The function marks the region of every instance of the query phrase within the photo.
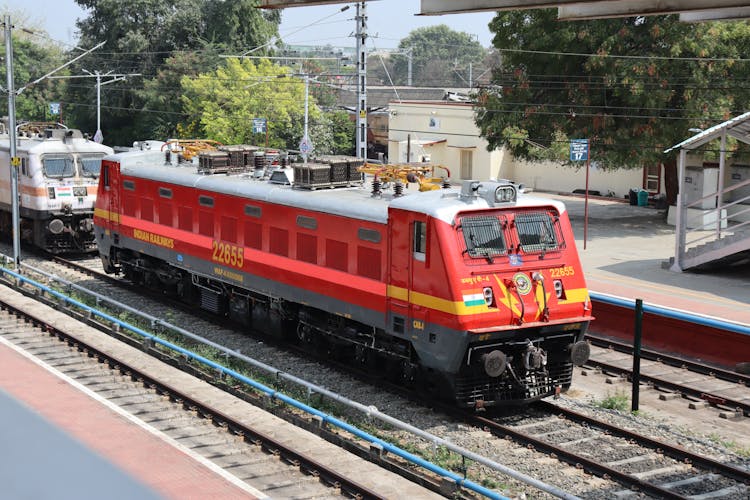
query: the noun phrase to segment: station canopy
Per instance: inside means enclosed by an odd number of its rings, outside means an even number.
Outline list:
[[[722,20],[750,18],[750,0],[668,0],[656,2],[652,0],[422,0],[419,15],[440,15],[487,11],[515,10],[545,8],[557,8],[559,20],[576,20],[680,13],[680,20],[686,22],[697,22],[711,20]],[[330,4],[354,3],[346,0],[261,0],[261,8],[283,8]]]

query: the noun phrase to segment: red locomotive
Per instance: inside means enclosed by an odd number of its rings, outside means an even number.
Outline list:
[[[500,181],[464,181],[459,189],[439,185],[426,177],[427,168],[406,165],[396,169],[366,165],[352,158],[335,158],[292,168],[277,168],[268,179],[268,168],[258,167],[258,153],[238,147],[199,156],[199,162],[181,163],[157,150],[118,153],[103,160],[94,220],[97,241],[104,269],[148,286],[166,289],[205,309],[226,315],[267,335],[289,335],[338,356],[471,408],[532,401],[570,387],[573,367],[588,360],[589,346],[582,338],[592,317],[589,297],[565,206],[559,202],[520,194],[512,183]]]

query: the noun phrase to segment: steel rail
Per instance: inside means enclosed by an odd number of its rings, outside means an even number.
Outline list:
[[[485,428],[494,435],[501,437],[509,436],[514,440],[525,443],[536,449],[547,453],[574,466],[580,466],[589,472],[602,477],[612,479],[626,486],[661,498],[676,499],[684,499],[684,496],[635,477],[629,474],[621,472],[611,467],[553,444],[546,442],[531,435],[501,424],[487,417],[474,416],[475,425]]]
[[[462,487],[487,497],[500,500],[506,497],[419,457],[304,403],[298,401],[241,374],[174,344],[73,299],[14,271],[0,267],[0,275],[8,275],[18,282],[26,283],[100,318],[118,325],[148,341],[161,345],[184,356],[189,360],[194,360],[243,383],[270,397],[315,416],[325,422],[342,429],[364,440],[377,445],[387,452],[411,462]],[[129,306],[116,302],[52,274],[22,263],[22,267],[94,297],[99,301],[105,301],[134,313],[150,321],[152,326],[166,328],[211,347],[215,348],[228,355],[246,362],[281,379],[285,379],[338,402],[361,411],[369,417],[376,418],[426,439],[438,445],[443,445],[464,456],[560,498],[575,498],[559,489],[449,443],[445,440],[402,422],[378,410],[347,399],[333,392],[224,347],[216,343],[154,317],[142,313]],[[87,272],[99,275],[94,270]]]
[[[750,416],[750,403],[744,402],[697,389],[661,378],[647,374],[642,371],[640,375],[641,382],[645,382],[657,387],[693,397],[714,404],[728,406],[742,411],[744,415]],[[627,368],[620,367],[601,361],[589,359],[586,364],[595,367],[599,368],[605,371],[628,376],[632,375],[632,371]]]
[[[226,424],[231,431],[254,443],[260,443],[265,449],[278,453],[283,459],[296,464],[313,474],[318,476],[328,484],[339,488],[346,493],[358,498],[386,499],[386,498],[353,480],[338,473],[320,462],[293,449],[273,437],[249,427],[204,403],[193,398],[171,385],[146,374],[119,358],[94,347],[67,332],[62,331],[35,314],[15,307],[0,298],[2,308],[31,322],[49,334],[108,364],[110,368],[141,382],[145,386],[150,387],[174,400],[181,402],[184,407],[197,410],[201,415],[208,416],[217,424]]]
[[[670,354],[648,349],[641,347],[641,357],[648,360],[657,361],[675,367],[683,367],[691,371],[702,374],[713,376],[719,379],[731,382],[744,384],[750,387],[750,375],[747,375],[719,367],[715,365],[701,363],[695,360]],[[632,345],[607,337],[599,336],[588,331],[586,337],[591,343],[600,347],[612,348],[616,351],[632,355],[633,349]]]
[[[706,456],[694,453],[682,447],[675,445],[619,427],[607,422],[546,401],[540,401],[533,404],[547,412],[555,412],[575,421],[601,428],[609,432],[635,441],[640,444],[659,451],[677,460],[690,462],[690,463],[743,483],[750,484],[750,471],[706,457]]]
[[[278,370],[246,356],[242,355],[201,337],[152,317],[123,304],[116,303],[116,305],[147,319],[154,325],[164,326],[187,337],[215,348],[228,355],[246,362],[279,378],[288,380],[305,388],[310,392],[318,393],[334,401],[359,411],[368,417],[380,420],[391,426],[404,430],[429,442],[435,447],[441,446],[470,460],[476,462],[556,497],[571,500],[577,497],[562,490],[461,447],[382,412],[372,406],[367,406],[339,395],[321,387]],[[110,278],[116,285],[136,289],[128,282],[113,278],[57,256],[56,260],[61,264],[91,276],[99,278]],[[160,300],[166,300],[178,307],[196,315],[195,308],[185,308],[185,304],[160,294],[152,294]],[[23,263],[21,266],[41,275],[61,281],[62,279]],[[69,285],[84,293],[88,293],[100,300],[109,300],[75,284]],[[456,483],[471,489],[471,482]],[[404,396],[414,397],[414,393],[408,393]],[[211,321],[217,321],[216,316],[211,316]],[[139,292],[143,293],[144,289],[138,288]],[[332,360],[326,360],[330,364]],[[309,352],[304,353],[309,356]]]

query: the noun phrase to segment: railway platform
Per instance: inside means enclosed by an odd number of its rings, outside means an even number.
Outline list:
[[[12,482],[18,489],[9,492],[5,489],[2,498],[180,498],[269,498],[269,493],[236,476],[113,404],[97,394],[0,337],[0,415],[5,425],[0,430],[0,442],[5,450],[19,449],[18,455],[4,452],[0,457],[0,479],[12,475],[26,480]],[[312,456],[321,464],[352,478],[375,495],[387,498],[441,498],[438,494],[351,453],[313,434],[148,355],[62,313],[6,287],[0,287],[3,302],[22,310],[33,310],[36,317],[44,317],[46,324],[64,331],[73,331],[77,340],[116,359],[125,360],[129,366],[148,377],[179,389],[189,398],[196,401],[210,401],[211,407],[235,421],[293,447],[304,455]],[[50,461],[73,475],[56,483],[58,488],[40,489],[41,467]],[[57,436],[51,441],[28,440],[27,421],[34,420],[45,434]],[[103,478],[112,477],[115,485],[122,485],[122,495],[111,492],[109,482],[100,488],[93,487],[102,484],[88,478],[101,470]],[[77,482],[76,478],[94,484],[90,487],[68,487],[67,481]],[[19,426],[9,425],[4,417],[15,414]]]
[[[5,498],[14,499],[28,498],[45,499],[75,498],[80,499],[110,498],[114,499],[201,498],[268,498],[264,494],[208,465],[186,450],[181,450],[89,391],[84,390],[25,355],[3,340],[0,344],[0,412],[4,424],[0,429],[0,440],[3,444],[0,470]]]
[[[648,304],[706,316],[744,325],[750,325],[750,265],[737,266],[729,270],[705,272],[675,272],[663,268],[661,264],[674,255],[675,241],[674,227],[667,224],[665,210],[629,205],[626,200],[589,197],[587,237],[584,247],[584,229],[585,201],[583,197],[542,193],[535,194],[557,198],[565,203],[571,219],[588,286],[591,291],[631,299],[641,298]]]

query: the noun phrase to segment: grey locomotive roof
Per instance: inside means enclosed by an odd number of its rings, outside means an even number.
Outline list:
[[[206,175],[198,173],[196,165],[189,163],[179,165],[165,164],[164,154],[157,151],[133,151],[113,155],[107,158],[120,163],[121,172],[126,175],[172,184],[194,187],[205,191],[222,193],[260,201],[276,203],[312,211],[330,213],[358,219],[381,223],[387,223],[389,207],[423,213],[451,224],[458,212],[485,209],[491,207],[481,197],[468,200],[459,199],[460,189],[453,188],[419,192],[415,183],[405,190],[403,196],[395,197],[389,189],[378,198],[371,195],[371,182],[366,182],[364,186],[352,187],[323,188],[315,190],[301,189],[286,185],[274,184],[264,180],[254,179],[251,174],[218,174]],[[555,206],[561,212],[566,209],[560,201],[534,198],[520,195],[515,206]]]
[[[52,154],[59,153],[95,153],[112,154],[113,149],[109,147],[87,139],[75,137],[69,138],[65,141],[58,138],[22,137],[18,140],[17,147],[17,152],[22,153],[34,153],[39,154],[48,153]],[[0,150],[7,151],[9,150],[8,138],[7,134],[0,137],[1,145]]]

